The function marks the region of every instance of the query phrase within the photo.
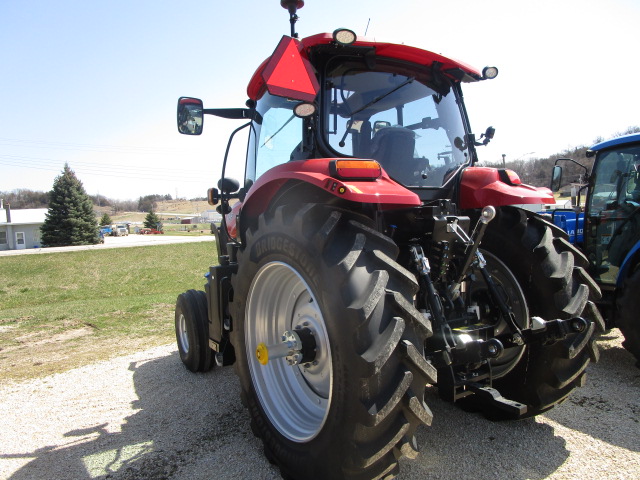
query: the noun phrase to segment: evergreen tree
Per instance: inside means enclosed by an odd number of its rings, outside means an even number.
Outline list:
[[[49,192],[49,207],[44,224],[41,228],[41,239],[43,244],[47,246],[61,246],[99,244],[99,231],[91,200],[85,191],[81,182],[67,164],[65,164],[62,174],[54,180],[53,189]]]
[[[153,210],[151,210],[146,216],[144,222],[144,227],[153,229],[162,230],[162,227],[160,218],[155,214]]]
[[[110,216],[106,213],[104,213],[99,223],[100,226],[107,226],[112,224],[113,222]]]

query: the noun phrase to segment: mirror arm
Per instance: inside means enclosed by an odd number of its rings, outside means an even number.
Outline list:
[[[228,142],[223,160],[222,171],[222,179],[225,179],[227,161],[232,142],[235,135],[240,131],[245,128],[251,126],[251,121],[235,129],[231,134]],[[224,211],[229,207],[228,201],[230,198],[229,194],[222,191],[220,193],[221,210]],[[221,224],[221,228],[223,228],[228,238],[233,238],[229,233],[227,225],[226,218],[225,214],[222,214]],[[252,111],[247,109],[228,109],[231,110],[243,110]]]
[[[216,108],[214,109],[203,109],[203,113],[229,119],[246,119],[255,120],[260,123],[261,117],[256,111],[252,109],[242,108]]]
[[[571,162],[575,164],[584,169],[585,173],[585,180],[589,181],[588,180],[589,176],[588,168],[584,165],[570,158],[559,158],[555,161],[554,165],[556,165],[561,161],[566,161]]]

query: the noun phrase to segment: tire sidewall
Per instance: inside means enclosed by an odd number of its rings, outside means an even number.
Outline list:
[[[327,473],[317,472],[318,461],[310,461],[309,456],[328,459],[340,453],[340,446],[352,434],[336,423],[336,419],[345,418],[342,409],[357,402],[357,397],[350,398],[357,389],[345,389],[344,385],[357,385],[358,375],[352,375],[348,363],[342,361],[343,353],[349,349],[348,340],[339,334],[340,326],[335,323],[337,318],[344,323],[346,311],[340,304],[341,293],[335,279],[326,278],[327,269],[321,269],[322,253],[296,239],[286,231],[267,231],[260,233],[248,244],[236,278],[238,282],[234,287],[234,301],[232,305],[234,328],[232,335],[237,354],[236,366],[244,392],[248,392],[246,401],[259,436],[264,439],[266,447],[287,465],[297,465],[295,471],[307,471],[312,465],[316,468],[308,473],[313,479],[331,475],[331,462],[340,465],[340,461],[325,461]],[[246,321],[244,309],[249,299],[243,297],[250,291],[252,282],[262,267],[273,262],[280,262],[287,265],[297,272],[307,284],[321,311],[330,343],[332,362],[332,387],[330,408],[321,431],[312,439],[304,443],[296,443],[285,437],[265,419],[267,415],[260,402],[252,381],[246,350],[245,325]]]
[[[189,301],[189,297],[188,292],[178,296],[175,313],[175,326],[176,336],[180,358],[184,365],[190,370],[194,372],[198,370],[199,364],[199,343],[197,334],[197,330],[194,323],[194,314],[192,305]],[[189,344],[188,350],[184,350],[180,336],[180,329],[179,325],[181,316],[184,316],[186,333]]]
[[[581,281],[575,266],[583,264],[580,256],[573,254],[573,266],[564,278],[554,278],[554,269],[558,268],[558,255],[567,253],[572,247],[559,241],[559,234],[542,219],[513,207],[502,207],[490,225],[483,239],[482,247],[495,255],[506,264],[518,281],[525,295],[531,316],[539,316],[546,320],[571,318],[563,309],[570,303],[574,295],[584,301],[577,315],[581,315],[588,299],[582,298],[579,289]],[[495,382],[495,387],[508,398],[529,405],[528,417],[545,411],[564,399],[580,382],[586,365],[597,348],[593,343],[592,328],[576,336],[550,345],[538,343],[529,344],[521,360],[511,373]],[[591,337],[584,348],[571,359],[566,356],[567,346],[578,341],[587,335]],[[552,240],[543,248],[545,237]],[[564,386],[563,379],[574,379]],[[545,253],[545,248],[550,248],[549,252]]]
[[[208,344],[208,323],[206,293],[202,291],[190,290],[178,296],[175,312],[175,329],[176,337],[180,358],[184,365],[192,372],[205,371],[210,370],[213,365],[213,356]],[[189,350],[185,351],[180,340],[179,327],[180,315],[184,315],[186,332],[189,344]]]

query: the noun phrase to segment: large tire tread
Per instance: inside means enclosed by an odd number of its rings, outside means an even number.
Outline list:
[[[246,359],[240,358],[236,365],[243,389],[243,396],[252,416],[252,430],[263,441],[266,455],[278,465],[284,478],[346,478],[353,480],[376,478],[393,478],[398,470],[397,460],[403,455],[414,457],[417,453],[415,430],[420,424],[431,424],[432,414],[424,402],[424,386],[435,381],[435,370],[422,356],[422,363],[413,358],[414,350],[420,357],[424,341],[431,333],[431,323],[412,305],[412,299],[418,289],[416,278],[397,263],[398,248],[392,240],[371,228],[368,219],[322,205],[283,205],[259,217],[257,227],[246,232],[246,248],[238,253],[239,270],[232,280],[234,287],[234,300],[231,305],[233,322],[243,321],[243,311],[252,273],[259,268],[261,261],[254,251],[256,245],[266,243],[271,236],[284,235],[291,241],[306,247],[306,258],[317,261],[323,288],[341,307],[340,332],[349,342],[352,353],[343,358],[334,358],[334,370],[339,369],[335,362],[347,362],[351,385],[338,386],[342,401],[332,403],[332,409],[340,419],[340,426],[301,446],[306,451],[315,450],[316,441],[323,451],[303,462],[295,457],[298,446],[280,438],[278,433],[264,418],[246,370]],[[243,330],[236,323],[232,336],[233,345],[244,345]],[[326,323],[338,321],[323,311]],[[331,441],[323,444],[327,435],[332,436]]]
[[[601,317],[592,301],[601,297],[601,291],[585,271],[588,264],[586,257],[568,242],[566,235],[543,218],[513,207],[503,207],[498,210],[497,218],[491,223],[483,240],[482,247],[493,253],[508,265],[520,283],[528,303],[530,314],[548,320],[560,318],[564,319],[582,315],[594,321],[589,328],[568,339],[549,346],[538,344],[529,345],[521,361],[510,374],[494,382],[494,386],[506,397],[529,406],[527,416],[534,416],[551,408],[565,399],[573,389],[584,384],[587,366],[598,359],[598,351],[594,335],[596,328],[600,329]]]

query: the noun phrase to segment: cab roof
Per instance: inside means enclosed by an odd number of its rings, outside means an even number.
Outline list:
[[[617,146],[640,142],[640,133],[634,133],[614,138],[597,144],[593,146],[589,149],[589,152],[595,152]]]
[[[405,61],[421,65],[430,66],[435,62],[441,63],[441,70],[455,81],[471,82],[482,79],[482,73],[473,67],[453,59],[425,50],[409,46],[390,43],[378,42],[359,36],[352,46],[361,47],[370,47],[375,49],[376,56]],[[271,56],[260,65],[252,77],[247,88],[249,99],[256,100],[261,97],[265,89],[265,84],[262,74]],[[322,33],[301,39],[302,50],[301,55],[308,60],[309,52],[313,47],[334,44],[333,34],[328,33]]]

